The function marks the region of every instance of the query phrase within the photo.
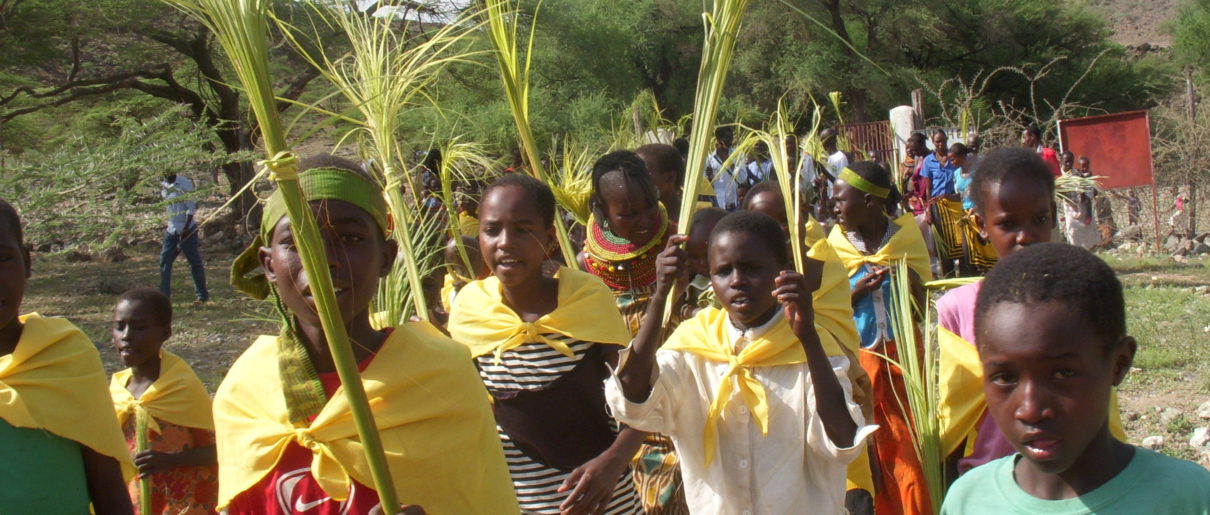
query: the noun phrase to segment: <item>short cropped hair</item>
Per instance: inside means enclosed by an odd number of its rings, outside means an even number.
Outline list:
[[[589,199],[589,203],[598,224],[607,219],[604,210],[605,203],[601,190],[601,182],[605,177],[616,173],[621,175],[622,184],[637,186],[649,203],[653,206],[657,205],[659,193],[643,161],[635,152],[623,150],[609,153],[597,160],[593,165],[591,180],[592,191]]]
[[[736,232],[751,234],[764,241],[773,255],[777,264],[783,266],[788,264],[790,259],[786,237],[777,221],[765,214],[755,211],[740,210],[727,215],[718,222],[710,236],[711,246],[724,234]]]
[[[156,289],[150,288],[135,288],[126,291],[119,296],[118,303],[125,302],[136,302],[141,303],[144,308],[148,310],[155,319],[167,326],[171,326],[173,317],[173,312],[171,301],[163,293]]]
[[[694,231],[703,226],[709,225],[712,230],[722,218],[726,217],[728,213],[724,210],[713,206],[708,206],[697,210],[693,214],[690,224],[690,232]]]
[[[648,156],[652,159],[659,169],[666,172],[671,170],[676,178],[676,183],[678,186],[683,183],[686,170],[686,165],[680,151],[675,147],[671,145],[655,143],[641,146],[634,151],[638,156]]]
[[[986,195],[991,186],[1001,184],[1008,177],[1036,182],[1044,187],[1049,197],[1053,197],[1055,189],[1055,179],[1046,163],[1033,150],[1019,147],[1002,147],[991,150],[981,158],[978,171],[973,177],[970,188],[972,193],[976,212],[982,214],[988,201]]]
[[[1068,313],[1086,320],[1105,346],[1106,353],[1111,350],[1127,335],[1125,307],[1122,286],[1113,270],[1103,261],[1090,252],[1079,247],[1058,243],[1040,243],[1026,247],[999,261],[983,281],[976,302],[975,318],[976,332],[981,334],[987,312],[1002,303],[1025,304],[1040,302],[1055,302],[1061,304]]]
[[[884,210],[890,215],[894,215],[897,210],[901,195],[896,187],[892,182],[890,173],[882,166],[876,162],[872,161],[858,161],[860,162],[851,163],[848,168],[865,180],[877,186],[886,188],[889,192],[885,200]]]
[[[4,224],[7,228],[16,238],[19,246],[24,246],[24,238],[20,215],[13,206],[3,199],[0,199],[0,224]]]
[[[506,187],[514,187],[522,189],[531,199],[541,214],[544,226],[553,227],[554,220],[556,213],[556,202],[552,190],[542,181],[521,173],[509,173],[501,176],[493,181],[483,192],[481,199],[486,199],[489,194],[496,189]]]
[[[745,200],[743,208],[748,210],[754,198],[763,193],[772,192],[782,197],[782,193],[778,183],[774,181],[761,181],[756,184],[749,190]]]

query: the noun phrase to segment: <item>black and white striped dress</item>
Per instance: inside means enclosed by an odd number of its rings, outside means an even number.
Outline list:
[[[527,343],[503,353],[498,364],[491,353],[476,358],[482,379],[489,390],[525,390],[542,388],[573,370],[595,343],[582,341],[556,334],[547,334],[548,338],[563,341],[572,351],[575,357],[567,357],[543,342]],[[569,492],[556,491],[571,473],[549,467],[529,457],[516,446],[502,428],[497,426],[522,513],[542,514],[559,512],[559,506],[566,498]],[[628,514],[637,512],[637,501],[630,468],[619,479],[605,514]]]

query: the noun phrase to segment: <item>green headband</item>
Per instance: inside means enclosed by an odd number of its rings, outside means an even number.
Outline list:
[[[381,187],[370,180],[354,172],[339,168],[320,167],[307,170],[298,175],[299,186],[308,201],[325,200],[342,200],[360,208],[368,213],[385,235],[389,235],[391,229],[386,204]],[[230,280],[234,287],[258,299],[265,299],[270,293],[265,276],[255,273],[260,266],[258,256],[259,248],[267,245],[271,239],[273,231],[281,219],[287,215],[286,205],[281,190],[275,190],[264,206],[260,234],[236,259],[232,266]]]
[[[861,191],[884,200],[888,197],[890,192],[889,188],[876,185],[862,177],[846,166],[839,175],[838,179],[842,180],[857,189]]]
[[[279,189],[272,194],[265,205],[260,233],[246,250],[238,256],[232,266],[230,280],[236,288],[258,299],[271,299],[282,321],[282,328],[278,340],[278,369],[288,416],[291,423],[304,424],[310,416],[318,414],[326,404],[327,398],[317,372],[306,350],[299,340],[293,318],[265,276],[257,271],[260,266],[259,249],[270,241],[274,230],[281,219],[287,215],[284,197]],[[342,200],[358,207],[368,213],[385,235],[389,235],[390,229],[386,203],[381,188],[370,180],[351,171],[338,168],[313,168],[298,175],[299,185],[307,201],[324,200]]]

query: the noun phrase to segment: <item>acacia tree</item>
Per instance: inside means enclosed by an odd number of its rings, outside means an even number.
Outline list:
[[[137,92],[188,108],[186,113],[212,130],[214,139],[205,143],[209,150],[237,154],[253,149],[256,129],[241,103],[242,97],[209,31],[171,7],[150,0],[91,0],[85,3],[66,0],[9,0],[0,6],[0,50],[6,56],[1,64],[8,74],[22,78],[0,94],[0,128],[14,119],[50,108],[122,92]],[[298,99],[318,73],[280,45],[275,62],[287,71],[276,75],[289,79],[279,87],[279,96],[287,100]],[[251,162],[236,159],[221,165],[232,195],[237,195],[255,174]],[[248,213],[256,204],[251,194],[241,194],[235,204],[240,213]],[[290,1],[279,5],[279,15],[290,16],[298,6]],[[285,100],[278,106],[284,110],[291,104]]]

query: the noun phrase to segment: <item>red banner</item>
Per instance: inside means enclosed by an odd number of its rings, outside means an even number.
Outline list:
[[[1059,121],[1058,125],[1061,149],[1074,153],[1077,158],[1084,156],[1089,158],[1092,174],[1102,176],[1101,187],[1106,189],[1154,185],[1148,111],[1133,111]]]

